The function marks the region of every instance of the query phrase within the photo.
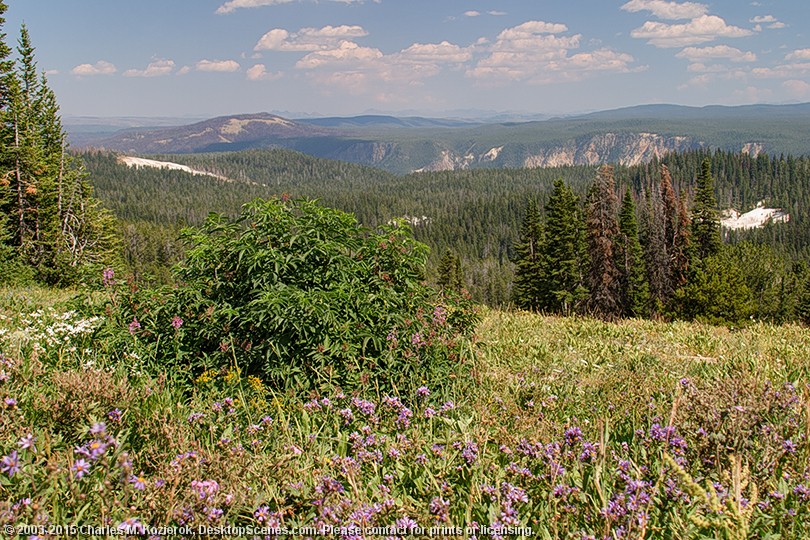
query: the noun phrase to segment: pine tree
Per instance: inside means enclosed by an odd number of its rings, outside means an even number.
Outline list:
[[[616,265],[614,250],[614,243],[618,235],[617,209],[618,203],[615,191],[614,171],[612,166],[604,165],[598,170],[597,176],[589,192],[585,208],[585,223],[590,260],[588,275],[588,285],[590,290],[589,309],[598,316],[611,319],[621,315],[621,305],[619,289],[619,271]]]
[[[619,234],[616,244],[616,260],[619,273],[619,296],[623,317],[643,317],[648,314],[650,296],[642,247],[640,242],[634,201],[632,191],[628,188],[625,193],[619,215]]]
[[[701,172],[697,180],[697,188],[692,215],[691,232],[695,259],[700,260],[719,253],[721,246],[719,213],[714,191],[714,180],[711,175],[711,161],[706,157],[701,164]]]
[[[588,296],[584,272],[588,267],[588,257],[580,208],[578,198],[561,178],[554,182],[553,190],[545,208],[546,212],[546,228],[545,257],[547,262],[546,283],[545,287],[548,292],[548,299],[546,307],[550,311],[567,315],[579,310]]]
[[[526,212],[520,231],[520,237],[515,249],[517,257],[512,292],[513,303],[523,309],[536,311],[544,308],[543,287],[545,280],[543,258],[543,230],[537,205],[534,200],[529,200]]]

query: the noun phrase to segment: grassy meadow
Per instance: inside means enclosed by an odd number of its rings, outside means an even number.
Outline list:
[[[258,378],[241,372],[236,355],[231,367],[197,373],[164,372],[135,333],[113,344],[101,338],[113,320],[83,312],[75,294],[35,288],[0,288],[0,525],[6,538],[104,537],[114,531],[125,537],[277,537],[402,538],[413,537],[614,539],[618,538],[810,538],[810,332],[807,328],[753,323],[743,328],[633,320],[616,323],[485,310],[474,337],[465,345],[472,375],[455,381],[424,381],[414,395],[379,394],[371,385],[364,394],[297,395],[275,392]]]

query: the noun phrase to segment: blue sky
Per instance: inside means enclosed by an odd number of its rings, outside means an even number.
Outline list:
[[[21,22],[28,25],[41,71],[46,71],[66,116],[208,116],[265,111],[285,111],[331,115],[359,114],[370,110],[432,114],[469,109],[559,114],[653,103],[693,105],[810,102],[810,3],[806,0],[716,0],[711,2],[650,0],[258,0],[10,0],[5,30],[9,40],[16,40]]]

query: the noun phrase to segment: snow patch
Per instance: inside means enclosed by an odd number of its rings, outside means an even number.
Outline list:
[[[742,214],[733,209],[724,210],[721,221],[722,227],[733,230],[760,228],[764,227],[767,223],[785,223],[790,221],[790,215],[781,209],[769,208],[764,207],[764,202],[759,202],[757,207],[750,211]]]
[[[229,178],[219,175],[194,169],[188,166],[175,163],[154,160],[143,158],[127,156],[120,156],[118,159],[119,162],[125,164],[130,168],[135,167],[135,168],[146,167],[183,171],[195,175],[203,175],[212,177],[229,182]]]

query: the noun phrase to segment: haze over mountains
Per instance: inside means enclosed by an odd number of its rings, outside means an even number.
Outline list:
[[[756,153],[807,155],[810,150],[810,103],[790,105],[714,106],[700,108],[671,105],[647,105],[539,121],[513,122],[376,115],[291,119],[268,113],[233,115],[175,126],[158,125],[128,128],[111,133],[109,129],[93,131],[92,125],[68,125],[73,146],[79,148],[93,147],[140,155],[235,151],[254,148],[288,148],[313,156],[379,167],[397,173],[483,168],[511,168],[593,164],[613,162],[629,165],[640,163],[672,151],[709,148]]]

